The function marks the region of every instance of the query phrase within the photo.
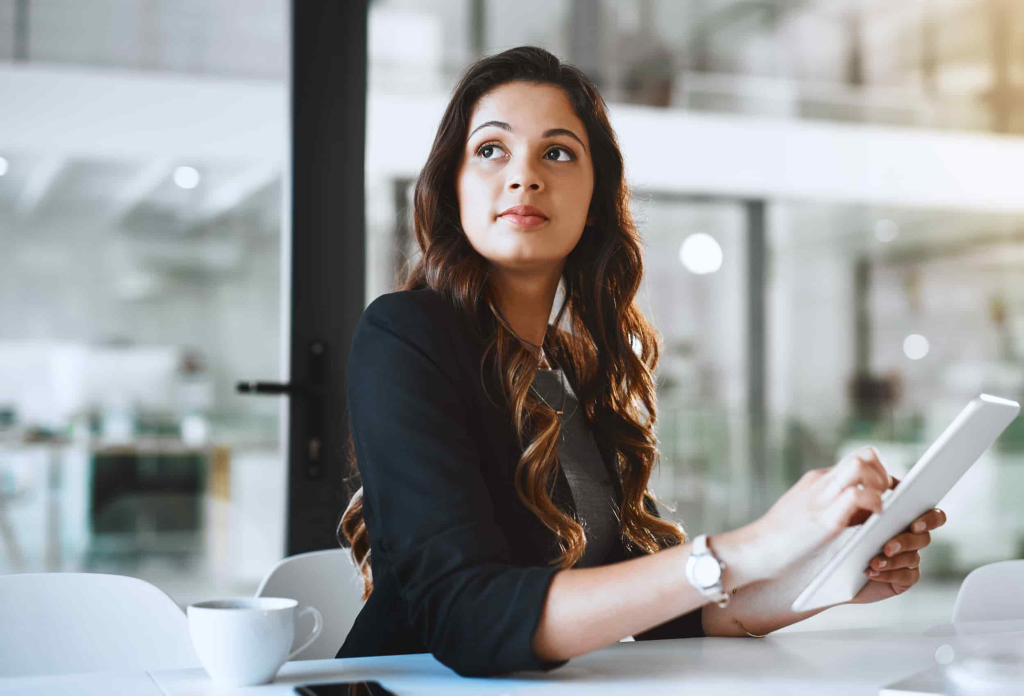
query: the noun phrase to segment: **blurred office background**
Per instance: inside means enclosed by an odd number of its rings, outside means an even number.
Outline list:
[[[755,519],[807,469],[831,465],[862,444],[874,444],[893,473],[902,475],[971,397],[983,391],[1019,400],[1024,393],[1024,198],[1019,183],[1024,157],[1024,7],[1012,0],[525,0],[377,0],[370,4],[366,161],[366,302],[394,287],[396,270],[411,251],[410,191],[457,73],[475,58],[519,44],[537,44],[582,67],[601,87],[621,141],[647,252],[643,305],[665,340],[659,382],[661,465],[652,486],[691,533],[723,531]],[[0,0],[0,573],[75,570],[135,575],[157,584],[183,605],[210,596],[250,593],[284,552],[286,469],[281,402],[235,394],[236,381],[286,375],[289,233],[286,206],[290,5],[284,0]],[[961,579],[981,564],[1024,556],[1024,421],[1017,422],[944,501],[950,520],[925,555],[921,586],[880,606],[836,608],[794,628],[947,620]]]

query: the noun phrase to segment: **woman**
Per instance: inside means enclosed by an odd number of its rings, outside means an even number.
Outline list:
[[[793,614],[787,608],[802,587],[812,558],[844,529],[881,510],[881,493],[895,484],[871,448],[802,478],[759,521],[691,544],[680,525],[659,518],[647,484],[656,458],[654,370],[658,357],[656,335],[633,302],[642,277],[641,242],[629,212],[623,161],[600,94],[586,76],[542,49],[523,46],[482,60],[467,69],[450,100],[415,191],[415,232],[422,255],[401,291],[380,297],[367,308],[357,328],[348,365],[348,399],[355,456],[362,482],[340,524],[363,571],[367,601],[337,657],[428,652],[462,675],[487,675],[519,670],[546,670],[618,640],[764,634],[817,613]],[[922,518],[924,529],[899,535],[900,550],[871,562],[877,573],[853,602],[876,602],[903,592],[919,580],[919,552],[945,515],[935,509]],[[720,578],[709,584],[686,571],[690,556],[724,562]],[[564,294],[553,323],[548,325],[560,284]]]

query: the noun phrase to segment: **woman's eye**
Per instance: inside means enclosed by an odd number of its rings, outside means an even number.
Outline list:
[[[558,146],[552,148],[545,153],[544,158],[550,161],[556,161],[565,162],[574,160],[576,156],[567,148]],[[508,154],[501,145],[490,143],[482,146],[477,150],[477,156],[485,160],[492,160],[500,158],[495,153],[501,153]]]
[[[571,151],[563,147],[554,147],[545,154],[546,158],[552,161],[572,161],[574,157]],[[559,153],[565,154],[565,158],[559,157]],[[556,157],[550,157],[551,153],[555,153]]]
[[[477,150],[477,155],[486,160],[493,159],[495,158],[491,156],[495,150],[504,152],[503,148],[495,144],[486,144]]]

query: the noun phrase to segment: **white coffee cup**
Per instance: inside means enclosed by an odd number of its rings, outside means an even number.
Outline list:
[[[298,601],[285,598],[259,597],[255,598],[233,598],[198,602],[188,606],[187,613],[192,643],[201,662],[214,682],[235,686],[263,684],[272,680],[284,662],[293,658],[313,643],[322,631],[322,616],[312,605],[297,611]],[[307,614],[313,614],[315,624],[311,634],[298,648],[288,652],[295,638],[295,625],[298,619]]]

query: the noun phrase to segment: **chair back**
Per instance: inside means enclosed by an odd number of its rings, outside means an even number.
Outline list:
[[[339,548],[299,554],[283,559],[265,577],[256,593],[256,597],[284,597],[297,600],[300,608],[307,605],[316,606],[323,618],[323,629],[319,638],[308,648],[297,656],[296,660],[331,659],[335,657],[363,605],[361,579],[347,549]],[[296,627],[296,640],[301,639],[312,628],[304,624]]]
[[[1024,560],[1008,560],[994,563],[977,568],[966,577],[959,590],[953,611],[952,622],[1024,620]]]
[[[155,586],[135,578],[115,575],[78,573],[34,573],[0,575],[0,677],[57,675],[103,671],[129,671],[189,668],[202,666],[192,647],[186,615],[171,598]]]

